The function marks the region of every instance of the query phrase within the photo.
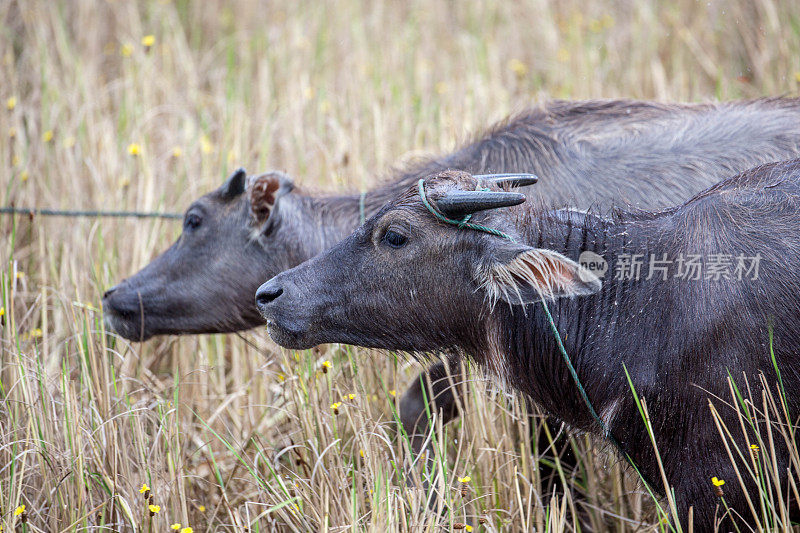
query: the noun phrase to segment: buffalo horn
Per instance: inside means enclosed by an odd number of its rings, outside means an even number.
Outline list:
[[[444,194],[436,203],[437,207],[442,213],[451,218],[459,218],[472,213],[480,211],[516,205],[523,203],[526,199],[524,194],[512,192],[476,191],[451,190]]]
[[[532,185],[538,182],[538,178],[536,175],[528,173],[505,173],[503,174],[490,174],[474,175],[474,177],[486,184],[493,184],[497,186],[502,186],[507,185],[513,188]]]

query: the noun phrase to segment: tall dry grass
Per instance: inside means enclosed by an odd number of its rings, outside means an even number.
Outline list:
[[[303,183],[329,189],[369,187],[388,167],[415,153],[446,150],[493,120],[547,98],[633,97],[672,100],[708,100],[795,93],[800,79],[800,3],[767,0],[713,1],[532,0],[524,2],[371,2],[73,1],[5,0],[0,7],[0,205],[182,210],[192,199],[216,186],[230,168],[284,169]],[[438,467],[428,492],[405,482],[421,473],[421,465],[409,465],[406,440],[395,431],[395,390],[401,392],[421,367],[389,355],[335,346],[301,353],[279,350],[260,330],[237,336],[166,338],[132,346],[104,331],[98,306],[103,290],[141,267],[177,236],[180,227],[171,221],[3,218],[0,353],[0,522],[7,531],[127,530],[166,531],[175,522],[198,531],[449,530],[465,523],[480,531],[565,530],[579,521],[596,530],[667,530],[648,495],[614,458],[582,436],[573,440],[582,465],[563,495],[544,492],[529,434],[540,429],[515,399],[474,377],[462,420],[432,433]],[[146,483],[159,510],[152,518],[139,488]],[[443,497],[433,513],[424,502],[433,489]]]

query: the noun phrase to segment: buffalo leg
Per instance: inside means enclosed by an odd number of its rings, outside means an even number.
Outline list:
[[[400,420],[409,437],[412,451],[415,457],[423,453],[425,440],[430,428],[431,417],[435,415],[440,416],[444,425],[459,416],[456,393],[451,385],[451,381],[457,386],[465,380],[460,367],[454,364],[446,366],[444,362],[438,362],[427,370],[419,374],[402,396],[399,406],[399,412]],[[428,450],[428,459],[432,461],[432,450]]]
[[[439,361],[417,377],[403,394],[399,404],[399,417],[410,440],[411,450],[415,458],[426,452],[426,464],[429,472],[433,465],[433,450],[429,447],[425,447],[426,438],[430,430],[430,423],[433,415],[439,416],[444,425],[460,416],[458,407],[457,394],[464,394],[466,387],[459,387],[466,379],[459,364]],[[541,477],[548,491],[554,487],[560,485],[557,464],[565,471],[570,472],[576,467],[577,461],[565,431],[558,429],[562,426],[554,419],[546,418],[542,423],[540,430],[532,437],[537,439],[537,450],[548,450],[542,457],[539,465]],[[528,410],[533,413],[533,407]]]

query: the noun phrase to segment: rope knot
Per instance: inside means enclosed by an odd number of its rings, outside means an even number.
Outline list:
[[[424,179],[419,179],[418,184],[418,190],[422,203],[431,214],[439,220],[448,224],[455,226],[459,229],[465,228],[480,231],[506,239],[512,242],[517,242],[509,235],[496,229],[469,222],[473,214],[468,214],[460,220],[451,219],[444,215],[434,206],[430,202],[427,197],[425,192]],[[488,189],[480,189],[483,190],[490,190]]]

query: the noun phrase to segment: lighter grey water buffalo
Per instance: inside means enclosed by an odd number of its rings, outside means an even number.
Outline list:
[[[415,164],[394,172],[389,181],[364,195],[363,212],[368,216],[419,178],[451,167],[474,172],[533,172],[541,181],[528,192],[551,204],[570,203],[582,208],[626,203],[644,208],[658,208],[679,202],[724,177],[754,165],[800,153],[800,102],[796,99],[771,99],[742,102],[680,105],[622,100],[549,103],[540,109],[530,110],[499,124],[452,153]],[[107,291],[103,299],[104,316],[112,328],[127,339],[142,341],[159,334],[216,333],[243,330],[263,324],[251,297],[261,282],[326,250],[358,227],[362,206],[360,195],[318,195],[295,186],[285,174],[274,172],[248,177],[243,171],[234,173],[220,188],[198,199],[186,210],[183,233],[171,247],[136,274]],[[420,383],[417,379],[401,401],[401,414],[406,427],[414,427],[413,421],[424,420],[417,433],[424,433],[426,407]],[[456,415],[454,398],[443,380],[445,369],[440,363],[429,374],[446,420]]]
[[[610,219],[576,211],[520,205],[526,198],[518,193],[480,190],[487,185],[464,172],[447,171],[410,187],[339,244],[322,254],[263,283],[254,297],[275,342],[295,350],[333,342],[415,353],[435,352],[471,359],[569,425],[610,440],[647,480],[661,480],[661,464],[676,499],[678,517],[685,526],[692,506],[696,530],[709,532],[724,513],[723,530],[759,519],[759,485],[796,518],[799,510],[788,482],[800,473],[780,435],[781,419],[770,423],[762,390],[778,400],[778,382],[785,392],[786,416],[797,416],[800,398],[800,159],[759,166],[722,182],[677,207],[659,212],[617,213]],[[754,422],[761,425],[763,442],[730,405],[729,375],[754,397]],[[741,455],[728,455],[708,404],[714,402]],[[576,261],[587,252],[607,260],[610,268],[603,280]],[[658,462],[631,388],[645,400],[662,463]],[[749,446],[755,441],[764,448],[765,471],[748,474],[748,469],[759,469]],[[723,501],[711,478],[727,480]],[[778,507],[764,511],[777,517]]]

